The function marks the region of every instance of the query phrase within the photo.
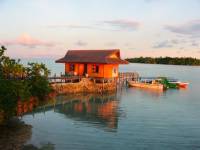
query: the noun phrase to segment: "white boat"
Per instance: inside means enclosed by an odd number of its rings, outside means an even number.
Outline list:
[[[151,83],[147,83],[135,81],[130,81],[128,82],[129,86],[133,87],[142,88],[151,89],[156,90],[160,90],[158,91],[163,90],[164,90],[164,86],[162,84],[153,82]]]

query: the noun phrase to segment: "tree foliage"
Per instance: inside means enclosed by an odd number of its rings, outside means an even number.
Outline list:
[[[178,65],[183,65],[198,66],[200,65],[200,59],[193,58],[189,57],[173,57],[175,58],[169,57],[160,57],[156,58],[148,57],[140,57],[138,58],[131,58],[125,59],[128,61],[132,63],[139,63],[154,64],[163,64]]]
[[[32,96],[39,98],[41,100],[45,99],[46,95],[48,95],[50,93],[51,89],[49,85],[48,79],[47,78],[50,72],[46,67],[44,64],[30,63],[29,62],[29,67],[27,69],[27,74],[29,78],[28,82]]]
[[[24,101],[29,100],[30,96],[35,97],[39,99],[40,100],[42,100],[50,93],[51,89],[49,85],[48,78],[48,74],[51,72],[46,68],[45,64],[32,63],[28,63],[28,65],[26,68],[24,65],[20,64],[20,60],[16,60],[12,59],[7,56],[4,55],[6,50],[6,49],[3,45],[0,49],[0,112],[4,113],[6,119],[8,119],[16,114],[16,106],[18,101]]]

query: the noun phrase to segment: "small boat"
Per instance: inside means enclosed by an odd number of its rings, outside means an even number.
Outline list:
[[[161,91],[164,90],[164,86],[162,84],[154,82],[150,83],[146,82],[132,81],[128,81],[129,86],[134,87],[141,88],[150,89],[157,90]]]
[[[187,88],[189,84],[188,82],[174,81],[169,81],[169,83],[172,83],[177,85],[179,89],[180,88]]]
[[[128,82],[129,86],[141,88],[151,89],[158,90],[172,89],[187,88],[187,87],[189,83],[185,82],[180,82],[179,80],[167,78],[165,77],[157,77],[153,78],[141,78],[137,81],[130,81]]]
[[[179,88],[187,88],[189,84],[190,83],[185,82],[181,82],[177,85],[179,85]]]

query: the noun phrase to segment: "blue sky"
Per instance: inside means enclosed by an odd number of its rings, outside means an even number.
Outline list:
[[[21,58],[26,57],[52,57],[56,58],[64,55],[68,49],[111,49],[116,48],[121,49],[122,57],[153,56],[190,56],[200,58],[200,0],[14,0],[0,0],[0,44],[5,45],[8,49],[8,55]]]

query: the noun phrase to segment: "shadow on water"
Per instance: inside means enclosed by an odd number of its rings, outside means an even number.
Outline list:
[[[23,146],[22,150],[54,150],[55,148],[54,144],[48,143],[46,144],[45,144],[40,147],[39,148],[31,144],[30,144]]]
[[[11,120],[5,125],[1,125],[0,128],[0,149],[3,150],[21,149],[23,145],[24,144],[25,144],[27,140],[31,138],[32,133],[32,129],[31,125],[27,125],[23,123],[23,122],[16,118],[15,118]]]
[[[30,125],[25,124],[24,122],[17,118],[14,118],[9,121],[8,121],[6,125],[5,124],[0,126],[0,150],[48,150],[54,150],[54,145],[50,143],[41,145],[39,148],[31,144],[27,145],[25,145],[28,140],[30,140],[30,139],[32,135],[32,126]]]

